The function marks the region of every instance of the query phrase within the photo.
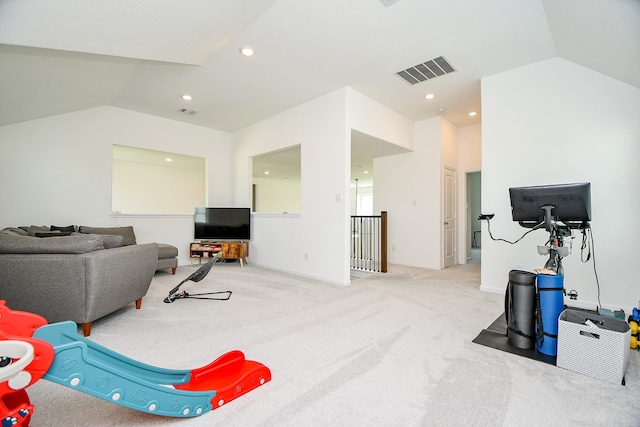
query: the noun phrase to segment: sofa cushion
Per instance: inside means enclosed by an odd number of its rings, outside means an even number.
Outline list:
[[[167,244],[158,243],[159,253],[158,258],[160,259],[173,258],[178,256],[178,250],[175,246]]]
[[[29,236],[35,236],[36,233],[45,232],[51,231],[49,226],[40,226],[32,225],[30,226],[20,226],[19,228],[26,231],[27,232]]]
[[[20,228],[16,227],[7,227],[0,231],[0,234],[8,234],[22,236],[27,236],[28,232]]]
[[[0,253],[13,254],[78,254],[92,252],[105,249],[101,236],[95,235],[75,235],[60,237],[40,238],[28,236],[20,236],[5,234],[0,234]]]
[[[105,235],[120,235],[124,237],[123,246],[136,245],[136,240],[134,231],[132,226],[114,227],[98,227],[80,226],[79,229],[80,233],[96,234]]]
[[[125,240],[124,236],[120,235],[99,235],[102,239],[106,250],[107,249],[108,249],[120,247],[124,246],[124,240]]]

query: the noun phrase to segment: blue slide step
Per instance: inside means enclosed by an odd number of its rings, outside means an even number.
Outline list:
[[[216,395],[216,391],[188,391],[175,389],[171,386],[188,383],[191,377],[191,370],[173,370],[155,367],[131,359],[78,335],[76,323],[70,322],[59,322],[42,326],[35,331],[33,337],[49,342],[55,348],[55,357],[53,363],[44,378],[48,380],[114,403],[140,411],[163,416],[182,417],[193,417],[202,415],[212,409],[212,399]]]

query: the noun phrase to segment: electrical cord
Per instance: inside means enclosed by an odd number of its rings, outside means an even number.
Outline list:
[[[586,231],[586,229],[583,229],[582,232],[581,255],[581,260],[584,264],[585,263],[589,261],[591,257],[591,251],[589,243],[589,240]],[[584,252],[585,249],[589,249],[587,254],[585,259]]]
[[[584,263],[588,262],[590,259],[593,261],[593,265],[594,275],[596,280],[597,292],[598,308],[598,312],[600,311],[601,307],[600,295],[601,293],[598,274],[597,272],[595,252],[595,246],[591,227],[587,227],[589,228],[583,229],[583,240],[581,248],[581,261]],[[584,249],[588,249],[588,253],[585,260],[583,256]]]
[[[490,238],[495,241],[502,241],[513,245],[517,243],[522,240],[525,236],[534,231],[538,229],[539,228],[535,227],[531,229],[526,232],[519,238],[516,241],[512,242],[502,238],[494,238],[491,232],[490,227],[490,219],[486,218],[487,224],[487,228]]]

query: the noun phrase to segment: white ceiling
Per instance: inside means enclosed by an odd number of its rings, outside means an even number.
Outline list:
[[[401,0],[386,8],[380,0],[135,0],[55,0],[0,0],[0,126],[32,119],[104,105],[110,105],[231,132],[347,85],[415,121],[441,114],[459,127],[481,122],[480,78],[549,58],[559,56],[640,88],[640,0]],[[443,54],[457,71],[410,87],[394,73]],[[242,46],[253,46],[257,53],[248,59],[238,53]],[[182,106],[199,112],[192,116],[177,112]],[[179,97],[186,92],[194,97],[189,103]],[[428,92],[437,95],[429,102],[424,97]],[[467,116],[472,110],[480,113],[476,117]]]

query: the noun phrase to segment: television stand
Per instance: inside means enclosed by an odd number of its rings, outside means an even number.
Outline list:
[[[221,252],[221,259],[238,259],[242,268],[243,266],[243,261],[248,264],[247,255],[248,257],[248,242],[236,241],[203,241],[201,242],[192,242],[190,245],[190,252],[191,266],[193,266],[196,259],[198,260],[198,264],[201,264],[203,259],[213,258],[217,254]]]

